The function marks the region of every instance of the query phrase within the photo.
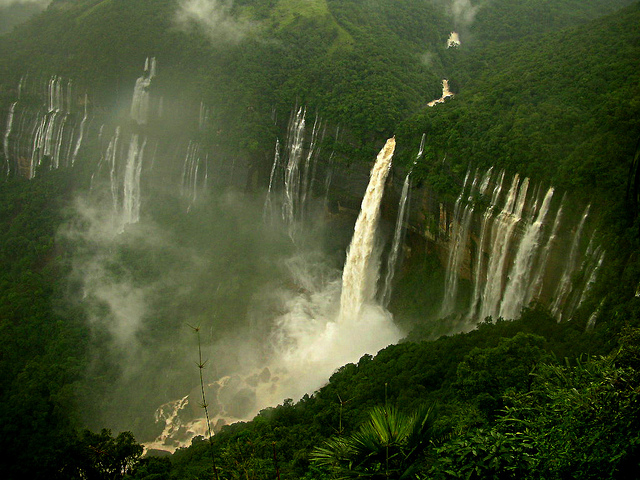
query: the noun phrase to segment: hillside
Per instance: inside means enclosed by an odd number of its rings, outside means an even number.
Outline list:
[[[430,0],[210,0],[54,0],[45,11],[0,37],[0,227],[0,376],[0,448],[9,458],[8,478],[297,478],[632,478],[638,466],[638,330],[639,326],[638,143],[640,136],[640,3],[627,1],[505,0],[486,2]],[[374,289],[357,318],[339,317],[341,276],[372,162],[385,139],[395,135],[397,147],[382,201],[380,227],[372,241],[372,263],[361,283]],[[366,436],[391,417],[404,424],[406,436],[386,444]],[[138,440],[159,448],[177,453],[140,460]],[[209,445],[201,406],[205,392],[215,435]],[[441,95],[444,77],[455,95],[432,107],[426,105]],[[447,49],[450,32],[459,32],[460,45]]]

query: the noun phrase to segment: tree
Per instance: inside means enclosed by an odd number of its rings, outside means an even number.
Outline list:
[[[138,463],[143,452],[143,447],[136,442],[131,432],[123,432],[114,438],[109,429],[102,429],[100,433],[94,433],[88,430],[83,432],[67,456],[68,462],[63,471],[65,478],[83,478],[87,480],[116,480],[121,479],[130,474]]]
[[[407,415],[390,406],[372,408],[368,420],[358,430],[347,437],[335,437],[325,442],[324,446],[315,448],[311,455],[312,461],[317,465],[328,468],[336,478],[345,478],[397,479],[412,478],[418,466],[417,462],[426,447],[439,436],[434,424],[433,408],[424,406],[411,415]]]

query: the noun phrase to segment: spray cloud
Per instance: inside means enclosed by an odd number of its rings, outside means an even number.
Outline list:
[[[176,13],[175,21],[179,27],[185,29],[196,28],[213,40],[220,41],[224,40],[233,43],[240,42],[248,33],[252,29],[252,24],[248,21],[234,18],[232,11],[233,5],[233,0],[180,0],[178,9]]]

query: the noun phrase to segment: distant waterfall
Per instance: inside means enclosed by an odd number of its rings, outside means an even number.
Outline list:
[[[479,187],[472,186],[477,182],[477,174],[470,190],[476,189],[476,193],[465,200],[469,176],[468,172],[454,209],[445,276],[445,291],[439,315],[444,316],[454,313],[458,298],[458,282],[460,277],[462,252],[471,252],[471,299],[465,315],[470,323],[489,316],[510,319],[518,317],[522,309],[537,299],[548,304],[553,315],[559,319],[571,314],[582,305],[592,291],[600,268],[604,261],[604,252],[591,243],[586,251],[581,250],[581,238],[589,212],[588,206],[570,237],[564,234],[570,221],[564,218],[565,197],[554,206],[555,188],[549,187],[544,194],[539,185],[530,189],[530,181],[516,174],[512,177],[508,191],[503,196],[504,171],[494,179],[490,168],[483,177]],[[488,206],[482,213],[478,212],[477,230],[473,240],[467,231],[475,222],[470,218],[478,210],[476,196]],[[558,258],[566,258],[560,275],[557,268]],[[582,272],[581,280],[574,286],[572,280],[577,272]],[[475,248],[468,245],[475,240]],[[580,264],[579,258],[586,258]]]
[[[319,187],[323,185],[326,194],[331,181],[331,174],[330,169],[325,169],[326,175],[324,181],[318,178],[318,173],[321,154],[321,145],[325,135],[326,127],[317,115],[314,121],[311,131],[307,133],[306,108],[298,107],[292,111],[287,130],[286,142],[276,139],[275,152],[269,178],[269,183],[263,207],[263,220],[270,224],[280,211],[282,220],[288,231],[289,235],[294,241],[308,218],[308,212],[313,196],[318,193]],[[332,160],[332,154],[329,159],[330,164]]]
[[[474,207],[471,201],[472,195],[474,194],[478,180],[478,173],[476,172],[470,189],[468,202],[464,207],[462,215],[459,214],[465,192],[464,187],[456,202],[454,209],[454,221],[451,235],[450,236],[450,244],[444,288],[444,297],[440,315],[444,317],[450,314],[454,311],[458,288],[458,271],[462,263],[468,242],[469,229],[473,216]],[[465,184],[467,183],[469,172],[465,180]]]
[[[123,224],[127,224],[138,223],[140,216],[140,178],[145,148],[147,143],[146,137],[140,146],[138,135],[134,134],[131,138],[125,169],[123,184],[122,215],[122,220]]]
[[[492,242],[489,247],[491,254],[487,270],[487,277],[484,289],[480,314],[480,319],[488,316],[497,317],[499,305],[502,296],[505,280],[505,269],[510,247],[516,227],[521,219],[530,179],[526,178],[520,186],[518,173],[513,178],[511,186],[507,195],[505,206],[494,220],[492,232]]]
[[[272,196],[272,192],[274,187],[274,179],[276,176],[276,172],[280,165],[280,143],[278,139],[276,139],[275,151],[274,156],[274,161],[270,172],[269,183],[264,205],[263,210],[263,221],[267,222],[272,220],[273,216]]]
[[[180,187],[180,194],[188,200],[187,212],[188,212],[198,199],[198,195],[200,191],[206,189],[208,178],[208,166],[209,154],[206,148],[198,140],[192,139],[188,143],[185,156],[184,155]],[[202,102],[200,102],[198,121],[198,133],[202,135],[206,130],[209,120],[209,108]]]
[[[290,122],[287,139],[287,149],[288,157],[285,171],[284,184],[283,219],[291,230],[295,224],[296,216],[299,210],[300,204],[300,164],[303,154],[303,146],[305,127],[305,119],[306,111],[301,107],[293,117]],[[294,233],[290,230],[290,234]]]
[[[76,143],[71,160],[71,165],[74,165],[83,142],[86,125],[88,118],[88,96],[89,95],[85,94],[84,99],[84,114],[80,124],[80,130],[77,139]]]
[[[467,315],[468,319],[474,318],[481,304],[482,296],[482,289],[486,282],[487,275],[486,270],[487,267],[484,253],[487,233],[490,237],[492,216],[494,211],[497,207],[498,200],[501,193],[505,175],[503,170],[499,175],[499,179],[496,183],[492,193],[490,203],[483,215],[480,234],[478,244],[475,270],[473,274],[473,289],[469,311]],[[486,172],[490,180],[493,166]]]
[[[6,173],[22,175],[27,178],[33,178],[40,169],[54,169],[73,165],[81,145],[89,115],[87,107],[88,100],[85,95],[84,114],[82,118],[75,109],[73,82],[58,76],[52,76],[44,83],[29,80],[26,76],[21,79],[18,90],[18,99],[11,103],[7,118],[7,124],[3,137],[3,149],[6,165]],[[30,96],[28,102],[22,99],[27,92]]]
[[[9,144],[9,140],[13,126],[13,122],[15,111],[16,106],[18,102],[13,102],[10,107],[8,116],[7,121],[7,125],[4,136],[3,141],[3,147],[6,164],[7,175],[9,175],[11,170],[10,167],[10,163]]]
[[[558,318],[562,318],[563,309],[564,303],[569,295],[571,288],[571,277],[575,270],[578,257],[582,232],[587,218],[589,214],[590,204],[586,209],[575,232],[565,267],[554,295],[555,299],[551,307],[552,314]]]
[[[359,318],[361,310],[364,304],[373,300],[378,276],[378,263],[374,255],[375,237],[379,218],[381,198],[384,192],[384,185],[391,166],[391,162],[395,148],[395,138],[390,138],[378,155],[371,173],[370,179],[354,229],[354,234],[348,250],[342,277],[342,290],[340,304],[340,321],[352,321]]]
[[[136,80],[131,105],[130,114],[131,118],[139,124],[145,124],[148,122],[150,114],[150,94],[149,90],[152,80],[156,74],[156,61],[155,57],[147,57],[144,70],[143,75]]]

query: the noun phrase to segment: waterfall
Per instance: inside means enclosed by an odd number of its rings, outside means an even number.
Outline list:
[[[487,233],[491,231],[491,219],[501,193],[505,175],[504,170],[499,174],[499,178],[493,189],[489,206],[484,212],[481,227],[476,256],[475,269],[473,275],[473,289],[469,311],[467,316],[468,320],[473,318],[481,304],[482,294],[481,290],[486,283],[486,276],[485,254],[484,256]],[[487,187],[485,187],[485,193],[491,178],[493,166],[487,171]]]
[[[152,80],[156,74],[156,62],[155,57],[147,57],[143,75],[136,80],[131,105],[130,114],[131,118],[139,124],[145,124],[149,121],[150,101],[150,96],[149,89]]]
[[[520,186],[519,175],[515,174],[507,196],[505,205],[494,221],[492,231],[492,242],[490,246],[491,255],[487,269],[487,277],[482,299],[482,304],[480,312],[480,319],[489,316],[495,317],[498,313],[498,309],[504,286],[505,266],[509,253],[509,249],[516,228],[521,218],[530,179],[525,178]]]
[[[15,108],[18,102],[16,101],[11,104],[7,120],[7,125],[4,136],[3,143],[3,148],[4,152],[5,160],[7,164],[7,175],[11,174],[10,173],[10,166],[9,143],[9,139],[12,131]]]
[[[537,298],[547,302],[550,293],[544,284],[556,268],[548,263],[559,241],[558,233],[563,219],[565,194],[559,203],[551,229],[546,226],[551,213],[555,189],[550,187],[545,190],[536,185],[531,187],[528,177],[521,181],[518,173],[513,176],[508,193],[501,199],[505,175],[504,171],[493,181],[490,167],[479,182],[477,172],[465,201],[470,175],[468,170],[460,195],[455,201],[445,275],[445,290],[440,313],[441,318],[454,313],[458,294],[459,271],[469,246],[472,217],[480,204],[475,201],[476,193],[483,199],[492,186],[491,197],[479,223],[477,249],[471,249],[471,281],[472,291],[466,319],[471,322],[488,317],[517,318],[521,310]],[[580,240],[590,210],[587,206],[572,237],[563,269],[552,296],[551,312],[555,316],[569,315],[582,305],[592,290],[604,259],[604,251],[595,245],[594,234],[585,252],[580,252]],[[578,271],[582,273],[581,289],[572,291],[572,279]],[[585,259],[581,265],[578,261],[580,256]],[[444,209],[441,204],[441,224]]]
[[[316,152],[319,128],[320,127],[317,114],[316,116],[312,130],[310,143],[306,158],[303,175],[303,179],[300,196],[301,196],[300,204],[301,204],[300,218],[304,218],[304,207],[306,204],[307,198],[310,197],[312,187],[315,181],[315,177],[317,157]]]
[[[384,185],[390,169],[392,157],[395,149],[395,136],[388,140],[376,159],[356,223],[352,240],[348,250],[342,277],[342,290],[340,302],[340,313],[339,322],[352,322],[358,319],[364,304],[373,300],[378,276],[377,263],[374,257],[374,246],[380,210],[380,204],[384,190]]]
[[[399,254],[403,228],[405,223],[406,217],[405,213],[410,185],[410,170],[407,174],[404,181],[399,203],[398,212],[391,249],[387,261],[387,267],[382,292],[380,296],[382,305],[386,308],[389,304],[392,290],[392,282],[395,275],[395,269]]]
[[[284,183],[283,219],[290,229],[290,236],[293,236],[296,216],[300,207],[300,161],[302,157],[302,151],[305,127],[305,117],[306,111],[301,107],[292,118],[289,125],[287,141],[288,152],[288,158],[285,172]]]
[[[456,32],[451,32],[446,45],[447,48],[457,47],[461,45],[459,34]]]
[[[122,221],[123,225],[137,223],[140,216],[140,179],[144,152],[147,141],[145,137],[140,147],[139,142],[138,134],[133,134],[130,141],[123,182],[123,200]]]
[[[440,316],[444,317],[454,312],[457,295],[459,275],[459,270],[463,260],[468,242],[469,230],[473,215],[474,207],[471,201],[478,181],[478,173],[476,172],[470,190],[468,200],[460,217],[459,212],[467,181],[465,180],[462,191],[456,202],[454,212],[453,227],[449,243],[449,251],[444,288],[444,295],[441,309]]]
[[[562,213],[566,195],[563,195],[563,197],[557,211],[551,233],[541,254],[537,269],[536,270],[526,294],[523,305],[526,306],[535,298],[539,297],[541,295],[544,282],[544,276],[550,253],[556,241],[560,224],[562,219]]]
[[[280,146],[279,139],[276,139],[276,142],[274,156],[274,161],[271,169],[268,188],[263,209],[263,221],[267,222],[268,218],[270,222],[273,218],[272,203],[272,193],[276,171],[280,164]]]
[[[45,82],[41,91],[36,90],[40,95],[40,107],[34,107],[17,100],[11,104],[3,139],[3,149],[7,167],[7,175],[13,171],[30,179],[36,175],[39,168],[57,169],[70,163],[72,146],[77,122],[70,121],[73,117],[72,108],[72,81],[68,80],[64,89],[62,77],[53,75]],[[22,96],[26,77],[22,77],[18,89],[18,100]]]
[[[599,271],[603,264],[605,257],[605,251],[597,248],[594,254],[595,261],[591,267],[587,282],[586,282],[578,302],[577,307],[578,308],[584,303],[596,282]]]
[[[412,166],[407,173],[403,184],[398,209],[398,213],[391,247],[389,255],[387,259],[387,267],[382,292],[380,296],[381,302],[385,308],[389,305],[392,289],[392,284],[398,259],[404,226],[409,212],[406,213],[410,187],[410,176],[416,164],[423,154],[425,138],[425,134],[423,134],[421,140],[419,150]]]
[[[84,99],[84,114],[80,124],[80,129],[72,157],[71,164],[73,166],[77,158],[77,156],[81,147],[82,143],[84,137],[85,127],[88,117],[88,96],[89,95],[85,94]]]
[[[551,308],[552,314],[560,320],[562,317],[563,306],[571,290],[571,277],[576,267],[577,258],[579,253],[579,246],[584,225],[589,214],[590,204],[585,210],[582,216],[579,224],[574,235],[567,262],[557,287],[554,295],[555,299]]]
[[[442,83],[442,95],[440,98],[430,101],[427,105],[427,106],[432,107],[436,105],[437,104],[444,103],[446,99],[454,96],[454,94],[450,91],[449,86],[448,80],[443,78]]]
[[[117,163],[120,134],[120,126],[116,127],[114,136],[109,143],[106,152],[105,157],[110,166],[110,189],[112,196],[113,208],[114,212],[118,212],[118,194],[117,171]]]
[[[524,305],[531,272],[536,252],[538,248],[545,219],[548,212],[554,191],[553,187],[548,189],[536,218],[527,228],[520,242],[503,296],[500,308],[500,316],[507,319],[511,319],[516,318]]]

